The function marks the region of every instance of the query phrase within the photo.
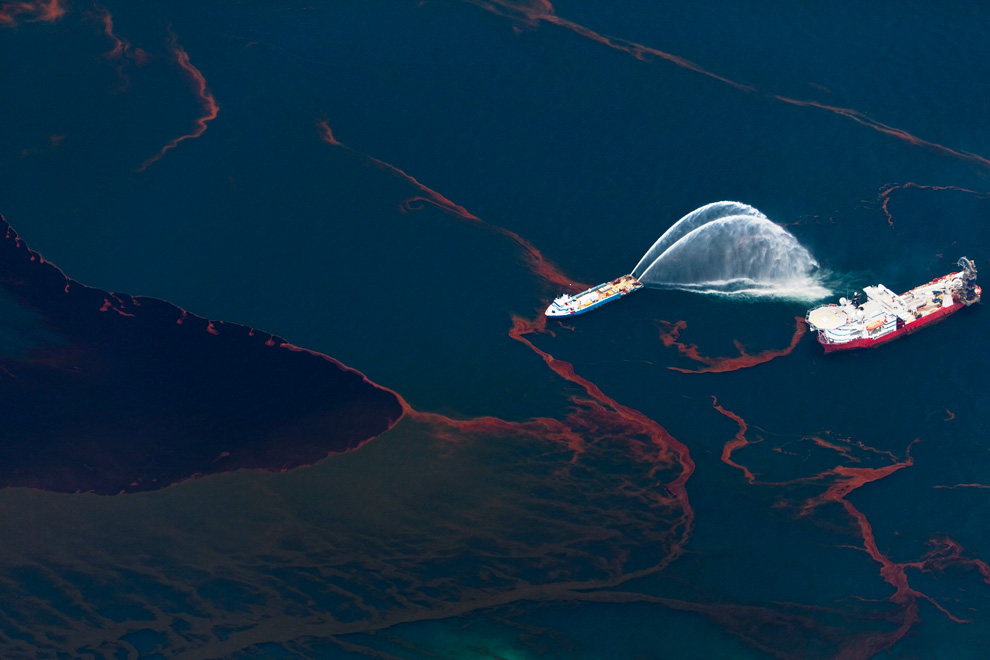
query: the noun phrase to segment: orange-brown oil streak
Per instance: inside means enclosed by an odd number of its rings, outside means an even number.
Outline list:
[[[990,168],[990,159],[972,153],[955,150],[917,137],[901,129],[895,128],[873,119],[861,112],[851,109],[828,105],[813,101],[806,101],[794,99],[778,95],[773,95],[774,98],[785,103],[801,107],[811,107],[827,111],[850,119],[862,125],[903,141],[913,146],[924,148],[945,155],[957,158],[985,168]]]
[[[317,124],[318,131],[322,140],[331,145],[346,150],[367,164],[401,179],[417,190],[418,194],[401,202],[400,211],[404,213],[417,210],[417,204],[426,203],[435,207],[461,221],[477,225],[488,231],[504,236],[521,248],[529,263],[531,271],[546,282],[565,287],[587,287],[568,277],[554,264],[544,257],[540,251],[530,242],[510,230],[488,223],[439,193],[429,188],[396,166],[358,152],[337,140],[326,120],[319,120]]]
[[[669,366],[668,369],[684,373],[720,373],[744,369],[768,362],[776,358],[790,354],[796,347],[808,329],[802,317],[795,317],[796,327],[788,346],[782,349],[768,349],[752,355],[748,354],[741,342],[734,342],[741,355],[734,357],[708,357],[700,354],[697,344],[688,345],[679,341],[680,332],[688,327],[685,321],[673,323],[661,321],[665,328],[660,335],[661,342],[668,347],[675,347],[681,354],[706,366],[698,369],[687,369]]]
[[[851,462],[860,462],[859,459],[852,455],[850,446],[842,446],[828,441],[822,438],[815,436],[809,436],[805,439],[820,447],[831,450],[842,456]],[[862,443],[858,443],[860,447],[865,450],[877,453],[886,453],[894,458],[889,452],[878,452]]]
[[[721,457],[722,462],[743,472],[744,476],[748,483],[753,484],[756,480],[754,475],[748,468],[731,460],[731,456],[734,451],[745,446],[749,443],[746,437],[748,426],[742,417],[724,408],[717,403],[717,399],[714,395],[712,398],[714,409],[723,415],[736,422],[738,426],[738,430],[733,438],[723,446]]]
[[[935,548],[924,556],[921,561],[908,564],[909,567],[918,569],[927,572],[940,572],[949,566],[959,564],[975,568],[981,575],[983,582],[990,584],[990,564],[980,559],[963,556],[963,548],[959,543],[949,538],[936,538],[929,543]]]
[[[586,439],[565,423],[555,419],[542,417],[522,422],[513,422],[490,416],[485,416],[462,420],[435,413],[416,411],[403,402],[406,407],[404,415],[412,419],[430,425],[435,436],[453,442],[458,441],[456,436],[446,433],[442,429],[447,428],[455,430],[462,434],[486,435],[515,434],[531,434],[552,441],[563,443],[572,454],[570,463],[575,463],[586,450]]]
[[[440,414],[415,410],[401,395],[387,388],[383,388],[396,396],[402,407],[404,416],[430,425],[438,437],[456,442],[456,438],[441,431],[444,427],[454,429],[462,433],[485,434],[514,433],[533,433],[545,438],[564,443],[573,454],[571,460],[572,464],[585,450],[586,440],[565,423],[551,418],[538,418],[525,422],[513,422],[490,416],[485,416],[462,420],[456,419]]]
[[[169,150],[176,147],[182,141],[198,137],[204,133],[207,127],[207,123],[217,117],[219,108],[214,97],[210,91],[202,74],[196,67],[191,64],[189,56],[178,42],[175,34],[170,32],[169,49],[175,57],[179,66],[189,77],[193,85],[195,93],[200,102],[204,113],[196,119],[194,130],[190,133],[183,135],[169,142],[155,155],[148,159],[138,168],[138,172],[143,171],[152,164],[157,161]]]
[[[889,635],[875,640],[870,649],[871,655],[887,648],[900,639],[919,621],[917,598],[924,598],[953,621],[959,623],[965,622],[953,615],[930,597],[910,587],[906,572],[907,568],[916,567],[914,563],[896,563],[880,551],[871,525],[865,514],[855,507],[847,498],[851,492],[869,483],[876,481],[913,464],[910,451],[916,440],[908,445],[906,459],[882,468],[858,468],[837,466],[830,472],[841,479],[819,496],[808,500],[802,508],[803,515],[826,503],[836,503],[842,506],[855,523],[863,539],[864,549],[871,558],[881,566],[880,576],[896,590],[887,600],[904,607],[904,619],[898,629]]]
[[[105,54],[108,58],[115,59],[122,57],[126,51],[125,41],[119,37],[114,32],[113,19],[111,14],[108,9],[103,8],[100,13],[99,17],[104,29],[104,33],[114,44],[112,49]]]
[[[112,49],[104,54],[108,59],[117,60],[123,58],[127,58],[132,60],[140,66],[147,62],[148,55],[142,48],[133,48],[131,44],[128,40],[117,35],[114,31],[114,26],[112,14],[106,8],[102,8],[99,13],[98,17],[104,29],[104,34],[110,39],[113,44]]]
[[[883,478],[903,468],[913,464],[909,445],[907,458],[903,461],[883,468],[851,468],[839,466],[834,469],[834,473],[846,478],[833,485],[822,495],[807,502],[804,511],[826,502],[839,503],[854,520],[864,540],[864,548],[869,556],[881,565],[880,576],[895,589],[895,593],[889,597],[890,601],[905,607],[905,618],[890,644],[876,648],[876,652],[882,650],[907,633],[912,626],[919,621],[917,599],[922,597],[945,614],[951,620],[957,623],[966,623],[961,619],[954,616],[932,598],[910,587],[906,572],[908,567],[919,567],[915,564],[894,562],[879,550],[872,527],[866,516],[846,498],[851,492],[866,484]]]
[[[749,468],[732,460],[732,454],[737,450],[751,444],[746,437],[748,425],[741,416],[718,405],[717,398],[713,395],[713,408],[737,424],[738,429],[733,438],[724,445],[721,455],[722,462],[743,472],[746,481],[751,484],[770,485],[780,485],[816,482],[832,474],[830,472],[820,475],[792,480],[788,482],[768,482],[758,481],[755,476]],[[851,462],[860,462],[851,453],[851,448],[842,446],[825,440],[816,436],[807,436],[803,439],[815,445],[835,452]],[[856,445],[865,451],[885,455],[897,460],[891,452],[877,450],[860,442]]]
[[[682,468],[681,472],[667,487],[682,510],[685,529],[682,547],[693,524],[693,516],[685,486],[695,467],[686,447],[677,441],[658,424],[640,412],[621,405],[605,395],[596,385],[576,374],[572,364],[554,358],[538,348],[523,336],[534,333],[554,334],[546,328],[547,317],[539,313],[533,320],[514,316],[509,336],[522,343],[541,356],[551,369],[566,380],[580,385],[603,410],[610,409],[622,420],[642,430],[665,454],[672,452]],[[393,165],[358,152],[336,138],[327,120],[318,120],[316,124],[320,138],[329,145],[339,148],[360,159],[364,163],[399,178],[417,190],[419,194],[403,201],[399,207],[402,212],[414,211],[416,202],[431,204],[456,218],[508,238],[523,250],[534,273],[548,282],[565,286],[583,286],[565,275],[529,242],[513,232],[488,223]],[[565,423],[554,419],[540,418],[522,423],[510,422],[492,417],[457,420],[441,415],[416,411],[395,392],[408,416],[431,424],[436,428],[444,426],[466,432],[537,432],[565,443],[573,453],[572,463],[584,450],[586,440]],[[679,550],[667,558],[666,564],[677,556]]]
[[[880,567],[880,577],[895,589],[888,601],[903,607],[903,620],[895,631],[877,636],[858,638],[845,647],[838,658],[868,658],[889,647],[905,636],[919,620],[917,599],[925,599],[956,623],[965,622],[951,613],[929,596],[910,587],[906,572],[906,568],[931,568],[938,554],[929,553],[922,562],[897,563],[880,551],[872,526],[866,516],[847,499],[849,494],[865,485],[882,479],[906,467],[913,465],[913,459],[910,452],[917,439],[909,444],[905,458],[885,467],[875,468],[837,466],[810,479],[798,479],[791,483],[818,481],[831,477],[838,478],[821,495],[806,500],[800,509],[800,515],[808,515],[812,510],[830,503],[839,504],[852,520],[863,542],[862,548]],[[713,407],[722,414],[736,422],[739,428],[733,439],[727,442],[722,451],[722,461],[741,470],[750,484],[777,485],[758,482],[748,469],[731,460],[734,451],[748,444],[745,436],[748,426],[742,417],[718,405],[713,396]],[[979,569],[986,579],[990,580],[990,567],[979,560],[959,560],[971,563]],[[816,442],[819,446],[830,448],[832,443]],[[948,558],[957,557],[950,552]],[[983,574],[984,566],[988,572]]]
[[[103,26],[104,33],[113,45],[111,50],[103,54],[107,59],[117,61],[117,73],[121,81],[121,90],[126,89],[130,82],[130,77],[124,72],[127,59],[142,67],[148,60],[148,54],[141,48],[133,48],[129,41],[117,35],[114,31],[113,17],[107,8],[101,8],[97,17]]]
[[[682,519],[684,530],[681,542],[663,564],[670,562],[682,551],[693,527],[694,514],[687,495],[686,484],[694,471],[695,465],[686,446],[675,439],[660,425],[641,412],[620,404],[606,395],[597,385],[577,374],[572,364],[556,358],[535,346],[525,335],[544,331],[547,317],[541,315],[534,320],[513,316],[513,326],[508,335],[523,344],[539,355],[550,368],[562,378],[583,388],[592,399],[605,408],[610,409],[621,419],[631,424],[649,437],[661,452],[655,459],[665,462],[671,454],[682,469],[677,477],[666,485],[683,512]]]
[[[641,412],[624,406],[608,396],[595,384],[577,374],[572,364],[555,358],[537,347],[525,336],[537,333],[554,334],[546,328],[547,316],[538,313],[532,320],[513,315],[509,336],[537,353],[552,370],[566,380],[582,387],[591,399],[592,408],[573,414],[590,418],[599,415],[614,416],[648,438],[656,448],[654,454],[639,456],[652,462],[651,476],[673,460],[680,468],[679,474],[664,486],[682,513],[680,520],[683,530],[679,541],[673,544],[672,550],[654,570],[661,570],[682,553],[693,528],[694,514],[687,495],[686,484],[696,468],[687,447],[671,436],[664,428]],[[419,194],[403,201],[399,207],[402,212],[414,211],[416,203],[428,203],[462,221],[477,225],[511,240],[524,251],[533,273],[550,283],[566,286],[583,286],[566,276],[528,241],[508,230],[488,223],[393,165],[358,152],[338,140],[326,120],[319,120],[316,125],[321,139],[329,145],[346,151],[366,164],[399,178],[417,190]],[[481,433],[488,432],[510,433],[524,431],[538,433],[565,443],[573,453],[572,462],[584,451],[587,440],[565,422],[546,418],[540,418],[521,423],[511,422],[492,417],[484,417],[467,420],[455,420],[442,415],[415,411],[400,397],[406,416],[430,423],[442,438],[445,434],[438,429],[444,426],[462,431]],[[657,493],[657,500],[671,499]]]
[[[744,92],[758,92],[755,87],[726,78],[705,69],[696,63],[681,57],[640,44],[602,35],[584,26],[557,16],[551,4],[545,0],[539,0],[527,3],[508,0],[464,0],[470,3],[503,17],[520,20],[531,26],[542,21],[567,29],[592,41],[629,54],[641,61],[648,62],[651,58],[658,58],[690,71],[703,75]],[[925,148],[944,155],[952,156],[982,167],[990,168],[990,160],[976,154],[956,150],[916,137],[901,129],[895,128],[871,118],[859,111],[825,104],[814,101],[804,101],[770,93],[769,98],[798,107],[813,107],[845,117],[874,130],[901,140],[913,146]]]
[[[879,197],[882,202],[882,209],[886,217],[888,224],[893,228],[893,217],[889,209],[889,203],[893,192],[909,188],[921,190],[944,191],[948,191],[961,192],[973,195],[981,199],[986,199],[990,198],[990,193],[974,191],[969,189],[953,186],[945,186],[923,185],[912,182],[901,184],[886,184],[880,188],[880,192]]]
[[[35,2],[24,1],[5,4],[0,8],[0,26],[11,27],[16,26],[20,18],[29,22],[41,21],[46,22],[53,22],[65,15],[66,11],[64,0],[39,0]]]
[[[628,54],[641,61],[648,62],[652,58],[662,59],[678,66],[711,78],[740,90],[748,92],[756,91],[753,87],[720,76],[687,59],[647,46],[600,34],[586,27],[556,15],[551,4],[543,0],[539,0],[528,5],[504,0],[465,0],[468,2],[498,15],[525,20],[531,26],[541,21],[552,24],[571,31],[594,42]]]
[[[990,485],[986,484],[974,483],[960,483],[962,484],[946,485],[936,485],[931,487],[938,489],[950,489],[965,488],[986,489],[990,489]]]

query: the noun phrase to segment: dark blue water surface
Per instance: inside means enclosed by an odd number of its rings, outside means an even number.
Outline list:
[[[962,254],[990,273],[990,16],[982,2],[690,3],[488,0],[332,2],[0,2],[0,213],[24,243],[103,300],[139,301],[196,316],[204,336],[182,340],[172,318],[112,335],[74,326],[99,315],[99,305],[70,316],[62,296],[30,300],[31,272],[0,262],[0,411],[4,456],[32,455],[31,466],[0,464],[0,656],[7,658],[845,658],[982,658],[990,646],[990,480],[987,315],[980,305],[879,350],[826,356],[799,321],[813,300],[725,297],[653,288],[565,324],[541,324],[542,309],[557,294],[626,274],[666,228],[697,207],[720,200],[744,201],[785,227],[815,256],[835,297],[879,281],[899,292],[953,270]],[[386,432],[343,454],[320,423],[364,429],[373,410],[355,408],[337,386],[246,349],[209,350],[206,318],[225,322],[227,343],[251,329],[338,360],[393,394]],[[124,487],[133,471],[169,475],[169,487],[100,488],[108,463]],[[237,450],[249,426],[253,458],[224,471],[195,457]],[[186,380],[162,381],[163,365],[179,365]]]

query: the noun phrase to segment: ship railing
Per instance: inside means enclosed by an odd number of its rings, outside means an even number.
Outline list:
[[[819,329],[818,332],[819,341],[823,343],[833,344],[837,342],[830,337],[824,329]]]

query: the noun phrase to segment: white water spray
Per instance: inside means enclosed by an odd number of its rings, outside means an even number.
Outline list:
[[[818,265],[810,253],[789,232],[772,222],[758,210],[746,204],[723,201],[706,205],[685,216],[664,233],[643,257],[631,273],[646,285],[658,288],[675,288],[719,294],[814,300],[830,295],[830,291],[813,274]]]

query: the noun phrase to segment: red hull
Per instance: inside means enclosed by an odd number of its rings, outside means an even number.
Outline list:
[[[962,302],[956,302],[950,306],[942,308],[911,323],[907,324],[901,328],[877,338],[860,338],[847,342],[839,343],[825,342],[821,340],[820,332],[818,338],[826,353],[838,351],[865,348],[871,348],[879,346],[938,322],[966,306]]]

